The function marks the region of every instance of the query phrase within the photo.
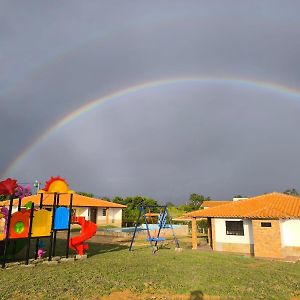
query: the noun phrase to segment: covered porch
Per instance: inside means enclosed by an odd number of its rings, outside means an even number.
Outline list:
[[[196,217],[192,217],[192,216],[187,215],[182,217],[180,217],[172,220],[175,221],[183,221],[189,223],[189,227],[191,228],[191,237],[192,249],[195,250],[199,249],[199,245],[200,245],[199,240],[199,236],[198,238],[199,233],[198,229],[197,222],[205,220],[206,222],[207,220],[207,245],[203,246],[200,248],[213,249],[212,228],[212,223],[211,218]],[[202,236],[206,238],[206,235]]]

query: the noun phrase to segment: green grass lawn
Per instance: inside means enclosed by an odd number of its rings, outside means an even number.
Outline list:
[[[116,244],[107,244],[101,243],[102,237],[97,237],[90,243],[89,258],[85,260],[51,266],[40,264],[33,268],[17,267],[0,271],[1,285],[0,299],[99,299],[103,296],[115,293],[117,299],[133,299],[134,294],[138,299],[219,299],[219,297],[211,298],[202,295],[218,296],[229,299],[289,299],[293,297],[300,297],[300,263],[290,263],[258,259],[237,255],[190,250],[190,243],[182,243],[183,251],[179,253],[175,252],[173,243],[152,255],[151,250],[140,242],[133,252],[129,252],[126,243]],[[58,255],[65,247],[65,242],[58,239]],[[124,294],[116,293],[124,290]]]

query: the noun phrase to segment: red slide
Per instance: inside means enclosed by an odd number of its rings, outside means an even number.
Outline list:
[[[96,224],[90,221],[85,220],[85,217],[75,217],[74,219],[74,223],[76,223],[82,226],[81,233],[81,234],[70,239],[69,243],[69,247],[77,252],[78,255],[84,255],[84,251],[88,251],[88,244],[84,243],[84,242],[92,237],[96,234],[96,230],[97,228]]]

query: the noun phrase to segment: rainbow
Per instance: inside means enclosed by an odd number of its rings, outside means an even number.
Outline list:
[[[261,81],[250,79],[231,78],[227,77],[224,78],[220,77],[183,77],[181,78],[175,78],[150,81],[145,82],[126,88],[116,91],[96,99],[91,100],[69,113],[59,120],[40,135],[30,144],[20,152],[18,156],[10,163],[4,171],[2,177],[6,177],[15,170],[18,164],[38,145],[47,139],[48,136],[66,125],[82,115],[96,108],[103,103],[121,98],[125,96],[129,96],[141,91],[164,87],[170,85],[174,85],[191,83],[206,84],[219,84],[232,85],[241,87],[278,93],[286,96],[300,99],[300,90],[299,90],[286,86],[280,84],[267,81]]]

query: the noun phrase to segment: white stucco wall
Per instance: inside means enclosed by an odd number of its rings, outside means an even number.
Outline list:
[[[253,237],[252,222],[251,220],[241,219],[228,219],[216,218],[215,221],[215,238],[217,243],[228,243],[249,244],[253,244]],[[243,221],[244,231],[244,236],[228,235],[226,235],[226,221]]]
[[[106,211],[108,211],[108,224],[116,225],[117,226],[121,226],[122,218],[122,209],[118,208],[110,208]],[[75,210],[76,208],[76,216],[81,216],[85,217],[86,220],[90,220],[90,216],[89,207],[74,207]],[[100,225],[105,225],[106,223],[106,216],[103,216],[103,209],[102,207],[98,207],[97,212],[97,224]]]
[[[120,208],[109,208],[108,211],[109,218],[108,220],[109,224],[115,225],[117,226],[121,226],[122,220],[122,209]],[[74,207],[72,208],[76,210],[76,216],[80,216],[85,217],[86,220],[90,220],[90,216],[89,207]],[[102,207],[98,207],[97,212],[97,224],[106,224],[106,216],[103,216],[103,209]],[[12,214],[13,213],[17,211],[17,206],[13,206],[12,210]]]
[[[280,220],[281,238],[282,246],[289,246],[300,247],[300,219],[289,219],[287,220]]]
[[[76,216],[80,216],[85,217],[86,220],[89,220],[89,208],[85,207],[74,207],[75,210],[76,208]]]
[[[107,215],[103,216],[103,209],[105,208],[98,208],[97,213],[97,224],[105,224],[106,220],[106,216]]]
[[[116,223],[120,222],[122,219],[122,209],[118,208],[109,208],[109,222],[113,224]]]

